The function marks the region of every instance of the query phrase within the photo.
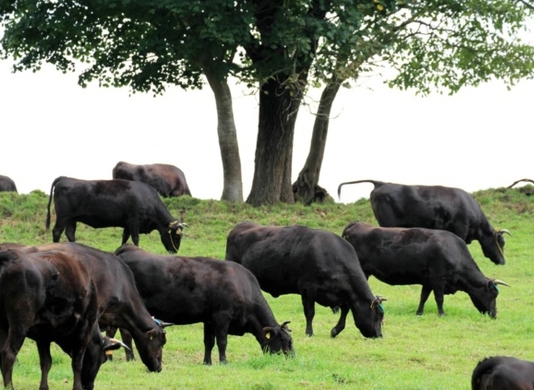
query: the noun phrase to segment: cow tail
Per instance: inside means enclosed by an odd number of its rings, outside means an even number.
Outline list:
[[[49,197],[49,201],[47,207],[47,213],[45,225],[47,231],[48,230],[50,226],[50,208],[53,196],[54,187],[61,178],[62,177],[58,177],[52,183]]]
[[[368,182],[373,184],[375,188],[382,185],[384,183],[380,181],[370,180],[360,180],[356,181],[346,182],[341,183],[338,187],[338,199],[340,199],[341,187],[347,184],[355,184]]]

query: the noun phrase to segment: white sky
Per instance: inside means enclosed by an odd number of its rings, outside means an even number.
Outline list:
[[[49,67],[37,73],[11,73],[11,61],[0,61],[0,93],[2,148],[0,155],[0,173],[11,177],[22,194],[38,188],[48,194],[53,180],[61,175],[85,179],[111,179],[112,168],[120,160],[136,164],[165,163],[176,165],[184,171],[193,195],[203,199],[219,199],[222,193],[222,166],[218,144],[214,98],[209,86],[202,91],[184,91],[175,87],[159,98],[146,93],[130,96],[128,89],[80,88],[75,74],[62,74]],[[377,79],[350,90],[342,89],[335,101],[320,182],[337,201],[337,187],[341,182],[362,179],[371,179],[409,184],[437,184],[462,188],[470,192],[488,188],[507,186],[522,178],[533,178],[532,145],[534,81],[526,81],[508,91],[502,83],[498,82],[464,90],[453,96],[432,95],[428,97],[416,97],[414,92],[390,90]],[[240,86],[234,86],[234,109],[242,162],[245,200],[249,194],[253,176],[258,114],[257,96],[245,96]],[[293,178],[297,177],[307,157],[313,122],[309,107],[302,107],[297,120],[294,150]],[[351,202],[369,195],[373,185],[361,184],[343,187],[341,202]]]

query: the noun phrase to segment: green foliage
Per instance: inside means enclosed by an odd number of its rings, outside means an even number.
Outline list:
[[[522,38],[528,30],[528,24],[532,22],[532,10],[513,0],[445,2],[437,1],[414,2],[410,8],[411,12],[404,17],[399,17],[394,23],[393,30],[404,24],[399,30],[394,43],[383,52],[397,73],[388,85],[406,89],[414,89],[421,94],[427,94],[434,90],[446,90],[451,94],[457,92],[464,86],[475,86],[494,79],[501,79],[510,87],[522,78],[532,78],[534,67],[534,49],[531,43],[522,42]]]
[[[305,322],[300,296],[288,295],[277,298],[265,295],[279,322],[290,319],[296,352],[294,360],[279,356],[263,355],[255,339],[250,335],[229,337],[227,353],[229,363],[225,365],[202,366],[203,338],[201,324],[170,327],[164,353],[164,368],[160,374],[148,373],[140,360],[126,362],[122,351],[115,352],[114,360],[103,365],[97,378],[95,389],[122,390],[126,388],[161,389],[298,389],[329,390],[347,388],[387,390],[424,389],[463,390],[469,387],[470,375],[477,362],[484,357],[497,354],[510,355],[534,361],[534,353],[526,347],[534,330],[531,317],[534,312],[534,288],[532,284],[534,250],[531,243],[532,221],[534,213],[534,186],[509,189],[501,188],[479,191],[473,194],[494,226],[509,229],[513,235],[507,238],[505,250],[507,262],[505,266],[496,266],[484,257],[477,242],[470,244],[469,249],[485,275],[506,281],[511,287],[501,287],[497,302],[498,318],[493,320],[478,313],[465,292],[445,296],[446,317],[438,318],[435,302],[429,298],[423,317],[415,316],[421,286],[390,286],[371,278],[369,282],[374,293],[387,297],[384,337],[377,340],[364,339],[349,318],[346,329],[333,340],[329,334],[338,317],[329,309],[316,305],[315,334],[312,338],[305,337]],[[186,256],[206,255],[217,258],[224,258],[227,233],[236,223],[245,220],[274,225],[299,224],[325,229],[339,234],[348,222],[357,219],[376,224],[368,200],[362,199],[348,205],[334,203],[310,206],[278,204],[254,208],[248,205],[197,199],[186,196],[164,200],[172,214],[188,223],[180,253]],[[0,242],[18,242],[29,245],[51,242],[51,232],[44,229],[48,196],[39,191],[26,195],[0,192]],[[18,390],[38,387],[40,372],[35,343],[27,339],[15,365],[14,384]],[[120,245],[121,229],[92,229],[79,223],[77,237],[79,242],[113,252]],[[54,389],[72,389],[72,375],[69,357],[54,345],[52,352],[54,362],[50,374],[50,387]],[[140,246],[156,253],[165,253],[157,232],[141,236]],[[218,355],[215,347],[214,362]]]
[[[53,63],[62,72],[75,70],[76,60],[90,65],[79,74],[81,86],[97,79],[102,86],[128,86],[134,91],[162,93],[168,85],[197,88],[202,87],[202,67],[211,67],[222,81],[232,75],[252,85],[265,82],[275,75],[286,88],[307,89],[305,75],[312,65],[312,82],[357,79],[361,73],[373,69],[378,61],[386,61],[396,72],[389,84],[404,89],[413,88],[425,95],[435,88],[453,93],[466,85],[476,85],[497,77],[511,86],[520,79],[532,76],[534,51],[531,44],[523,43],[521,38],[534,10],[515,0],[419,1],[368,0],[355,2],[347,0],[279,2],[270,0],[265,2],[213,0],[199,0],[195,2],[118,0],[113,1],[49,2],[32,0],[23,2],[0,1],[0,27],[4,28],[0,52],[3,58],[14,57],[18,62],[14,68],[39,70],[43,62]]]

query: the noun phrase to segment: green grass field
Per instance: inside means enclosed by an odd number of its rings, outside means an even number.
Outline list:
[[[443,389],[452,390],[469,389],[472,370],[480,359],[493,355],[510,355],[534,361],[534,351],[529,347],[534,331],[533,228],[534,199],[530,196],[533,188],[528,186],[516,189],[495,189],[479,191],[475,195],[493,226],[510,230],[505,249],[507,265],[497,266],[483,256],[477,241],[468,247],[484,275],[506,281],[511,287],[502,286],[497,301],[498,317],[494,320],[477,312],[466,293],[445,296],[445,317],[438,317],[433,295],[427,302],[424,316],[415,316],[421,286],[390,286],[371,278],[369,282],[373,292],[389,299],[384,304],[386,315],[382,339],[364,339],[350,319],[346,328],[337,338],[330,338],[330,329],[336,324],[338,316],[329,309],[317,305],[314,323],[315,336],[305,337],[305,321],[299,295],[289,295],[276,298],[265,295],[279,323],[290,319],[296,354],[294,359],[263,354],[253,335],[229,336],[227,352],[228,365],[204,366],[202,324],[168,327],[168,342],[164,350],[164,367],[161,373],[149,373],[140,360],[126,363],[123,351],[115,352],[114,360],[103,365],[96,379],[95,389],[250,389],[259,390],[282,389]],[[184,197],[163,200],[176,218],[182,211],[187,225],[180,251],[180,255],[224,258],[227,234],[235,224],[243,220],[251,220],[262,224],[283,225],[299,224],[331,231],[340,234],[348,222],[356,219],[376,224],[368,201],[363,199],[351,204],[299,205],[278,205],[256,208],[245,205]],[[27,195],[0,193],[0,242],[15,242],[31,245],[51,242],[51,231],[45,230],[47,195],[39,190]],[[15,389],[38,389],[40,373],[37,351],[33,341],[27,339],[18,357],[13,378]],[[120,245],[122,229],[93,229],[78,223],[77,242],[113,252]],[[54,362],[49,378],[50,389],[71,389],[72,375],[69,358],[54,345],[53,354]],[[164,254],[164,249],[156,232],[141,236],[140,246],[148,251]],[[218,361],[216,347],[212,360]]]

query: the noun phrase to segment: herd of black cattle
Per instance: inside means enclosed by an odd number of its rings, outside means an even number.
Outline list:
[[[153,254],[139,248],[139,235],[157,230],[166,251],[177,254],[186,224],[171,215],[159,196],[191,195],[182,170],[169,165],[157,164],[141,166],[120,162],[113,170],[113,179],[90,181],[59,176],[52,184],[45,227],[50,227],[50,207],[54,199],[56,222],[52,230],[53,244],[26,246],[15,243],[0,244],[0,360],[4,386],[12,386],[13,364],[26,336],[36,341],[41,365],[41,389],[48,389],[47,374],[51,367],[50,344],[56,342],[72,359],[73,390],[93,389],[96,376],[109,351],[124,347],[129,357],[133,357],[132,338],[143,362],[150,371],[160,371],[166,335],[164,328],[169,325],[204,323],[205,364],[212,364],[211,352],[217,342],[220,362],[226,362],[227,335],[253,334],[264,352],[294,354],[293,344],[287,321],[279,324],[261,292],[267,292],[276,297],[285,294],[301,294],[306,324],[306,334],[312,337],[315,303],[340,310],[339,322],[330,331],[334,338],[344,329],[347,315],[351,312],[356,326],[364,337],[381,337],[385,298],[373,294],[367,282],[370,276],[392,285],[421,284],[422,288],[417,314],[422,314],[429,295],[433,292],[440,316],[444,314],[444,295],[462,291],[468,294],[477,310],[496,318],[497,285],[508,285],[502,281],[485,277],[468,251],[467,244],[478,240],[485,256],[496,264],[504,264],[504,235],[510,231],[493,229],[474,197],[461,189],[439,186],[412,186],[364,180],[339,184],[338,195],[343,185],[370,182],[375,186],[369,199],[380,228],[356,221],[348,224],[341,235],[302,226],[263,226],[250,222],[239,223],[228,233],[225,260]],[[472,373],[472,389],[534,389],[534,363],[505,356],[495,356],[480,361]],[[96,228],[123,227],[122,246],[113,254],[74,242],[77,221]],[[0,175],[0,191],[16,191],[15,182]],[[117,329],[121,332],[123,342],[112,338]],[[58,243],[64,230],[69,242]],[[126,244],[131,235],[134,245]]]

